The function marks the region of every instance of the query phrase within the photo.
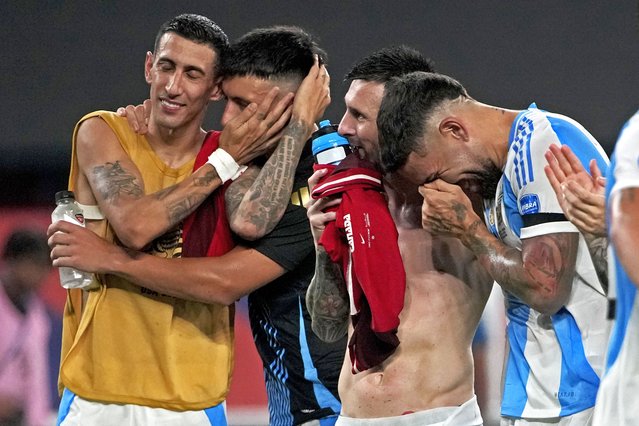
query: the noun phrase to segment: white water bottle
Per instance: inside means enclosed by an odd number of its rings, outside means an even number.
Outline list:
[[[85,227],[83,212],[78,204],[72,191],[60,191],[55,194],[56,207],[51,214],[52,223],[61,220],[67,221]],[[87,289],[91,286],[93,280],[93,274],[82,271],[69,267],[60,267],[59,270],[61,287],[68,289],[76,288]]]

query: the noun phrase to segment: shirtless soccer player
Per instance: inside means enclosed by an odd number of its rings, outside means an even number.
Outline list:
[[[432,237],[422,229],[420,211],[422,199],[415,186],[390,175],[385,184],[390,210],[399,233],[399,246],[406,274],[406,294],[398,331],[399,345],[396,351],[380,365],[357,374],[351,373],[351,360],[347,352],[340,377],[339,391],[342,402],[342,410],[337,425],[385,424],[400,425],[481,425],[482,420],[474,393],[473,366],[471,343],[493,282],[478,265],[471,253],[455,240]],[[430,70],[430,65],[417,51],[403,47],[380,50],[361,60],[346,77],[350,87],[345,97],[346,111],[339,125],[339,132],[369,160],[378,161],[378,133],[376,120],[386,82],[395,76],[418,70]],[[308,212],[316,244],[317,265],[315,275],[307,294],[307,303],[313,319],[313,329],[325,340],[332,341],[349,332],[349,301],[341,269],[331,262],[323,248],[317,244],[327,222],[335,219],[335,213],[321,213],[326,207],[339,201],[322,200],[310,202]],[[320,176],[317,172],[310,183],[315,183]]]

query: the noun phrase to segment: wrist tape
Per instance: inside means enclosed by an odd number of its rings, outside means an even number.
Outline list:
[[[236,180],[247,168],[247,166],[242,166],[238,165],[231,155],[221,148],[217,148],[209,157],[207,163],[211,164],[215,169],[222,182],[225,183],[229,180]]]

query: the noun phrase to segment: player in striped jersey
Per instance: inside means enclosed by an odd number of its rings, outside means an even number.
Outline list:
[[[569,145],[581,160],[596,158],[600,168],[606,170],[607,157],[597,141],[580,125],[570,118],[540,110],[534,104],[522,111],[509,110],[480,103],[469,96],[461,84],[450,77],[431,73],[414,73],[388,83],[378,118],[381,160],[386,172],[398,172],[415,183],[422,184],[420,191],[424,198],[422,213],[423,226],[433,232],[457,237],[471,250],[504,290],[508,322],[507,333],[509,348],[504,368],[502,408],[502,424],[586,424],[590,421],[601,374],[608,331],[605,290],[597,275],[583,237],[565,217],[550,183],[543,170],[546,163],[544,156],[550,145]],[[483,221],[459,185],[465,181],[479,182],[484,200]]]

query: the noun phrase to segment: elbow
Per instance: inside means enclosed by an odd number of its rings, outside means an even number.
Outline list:
[[[224,280],[217,297],[213,298],[216,300],[210,300],[209,302],[219,303],[225,305],[232,305],[236,302],[242,297],[248,294],[237,289],[237,283],[234,283],[229,280]]]
[[[542,314],[551,316],[557,313],[561,308],[563,304],[556,303],[552,301],[538,301],[530,305],[532,308]]]
[[[553,292],[546,292],[542,293],[538,292],[533,297],[530,304],[530,307],[542,314],[549,315],[554,315],[566,304],[570,292],[563,292],[555,291]]]
[[[238,236],[243,239],[247,241],[255,241],[263,237],[268,233],[266,229],[259,227],[253,223],[243,220],[232,220],[230,224],[231,230]]]
[[[119,242],[124,246],[133,250],[140,251],[144,249],[153,239],[155,236],[149,234],[147,229],[145,233],[145,227],[133,224],[125,227],[114,228],[114,232]]]
[[[211,303],[218,303],[227,306],[233,305],[236,301],[240,299],[241,296],[237,296],[230,293],[226,294],[224,294],[214,300],[209,300],[206,302]]]

